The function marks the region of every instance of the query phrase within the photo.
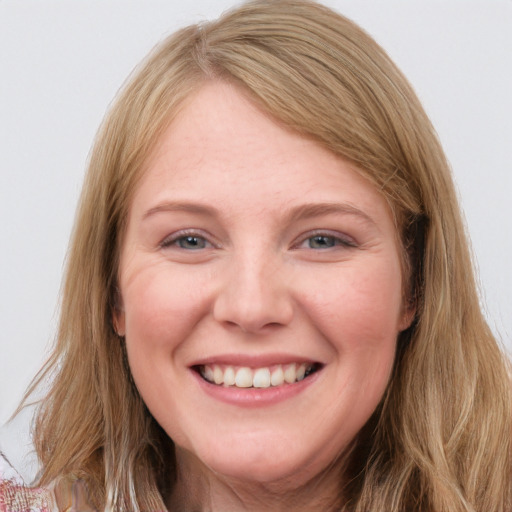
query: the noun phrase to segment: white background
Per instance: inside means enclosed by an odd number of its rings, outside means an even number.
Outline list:
[[[147,1],[56,1],[0,0],[0,424],[4,423],[17,404],[25,387],[41,364],[55,328],[60,279],[75,208],[92,139],[109,103],[135,64],[163,37],[183,25],[216,16],[234,3],[230,0]],[[383,45],[411,81],[437,129],[453,169],[465,214],[482,285],[482,301],[491,325],[508,350],[512,349],[512,120],[512,0],[405,0],[399,1],[332,0],[326,3],[359,23]],[[27,415],[0,429],[0,446],[28,477],[21,455],[27,452],[26,437],[28,421]]]

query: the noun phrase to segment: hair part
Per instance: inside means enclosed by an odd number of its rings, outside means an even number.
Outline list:
[[[377,187],[392,207],[403,246],[404,296],[417,315],[412,327],[400,335],[394,372],[383,402],[359,436],[340,492],[349,498],[345,510],[358,512],[374,510],[435,512],[503,511],[511,508],[510,475],[511,390],[506,361],[481,314],[467,241],[450,172],[437,136],[410,85],[385,53],[365,32],[347,19],[318,4],[304,0],[252,1],[222,16],[219,20],[183,29],[160,44],[137,70],[116,99],[100,130],[92,152],[71,241],[62,296],[60,324],[55,349],[28,393],[50,375],[54,376],[52,387],[40,406],[35,424],[35,446],[43,467],[40,484],[84,478],[96,508],[133,511],[165,509],[166,494],[176,469],[172,442],[148,412],[131,379],[123,343],[112,329],[112,314],[116,307],[116,287],[119,257],[130,202],[145,165],[160,136],[186,102],[208,80],[226,80],[243,89],[262,110],[287,127],[309,137],[356,165],[357,170]]]

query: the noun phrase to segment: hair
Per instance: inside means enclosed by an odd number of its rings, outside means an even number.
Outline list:
[[[226,80],[245,91],[257,106],[279,122],[354,163],[361,175],[369,179],[390,203],[403,247],[404,272],[408,284],[405,296],[417,313],[411,328],[399,335],[394,371],[380,406],[358,437],[339,492],[346,498],[345,511],[502,512],[511,509],[511,388],[507,362],[482,315],[465,231],[449,167],[434,129],[407,80],[377,43],[354,23],[323,6],[307,0],[266,0],[249,2],[214,21],[182,29],[161,43],[137,70],[119,94],[102,125],[92,151],[69,250],[62,296],[60,321],[54,351],[27,393],[49,378],[52,385],[39,406],[34,425],[35,445],[42,467],[39,485],[84,478],[95,506],[100,509],[140,511],[165,510],[165,496],[176,468],[172,441],[148,412],[132,381],[123,344],[112,329],[112,314],[116,307],[118,261],[130,202],[146,161],[158,138],[192,94],[209,80]]]

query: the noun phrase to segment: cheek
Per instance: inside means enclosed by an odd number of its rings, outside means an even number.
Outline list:
[[[126,326],[126,334],[127,342],[134,352],[140,352],[140,356],[148,356],[151,351],[168,351],[176,348],[185,340],[202,315],[207,305],[207,295],[201,285],[205,281],[192,273],[184,278],[183,274],[168,271],[165,267],[161,268],[153,268],[142,270],[123,288],[123,303]]]
[[[304,295],[304,300],[309,302],[308,309],[315,318],[316,324],[326,337],[343,350],[359,350],[384,348],[395,341],[398,334],[402,311],[402,300],[400,270],[397,262],[391,261],[389,265],[383,265],[367,268],[363,272],[356,268],[345,268],[336,275],[324,280],[325,286],[314,289],[315,283],[311,283],[313,291]]]
[[[315,291],[303,295],[304,309],[308,311],[311,322],[330,346],[333,359],[337,362],[333,367],[335,372],[335,388],[342,391],[344,402],[338,402],[338,397],[333,397],[333,402],[326,410],[336,411],[348,407],[356,431],[364,424],[381,399],[386,388],[393,368],[402,307],[400,269],[398,261],[390,260],[374,266],[346,266],[323,281],[326,285],[322,287],[317,286]],[[310,281],[311,287],[316,285]]]
[[[180,433],[182,429],[175,427],[180,421],[173,412],[181,409],[179,397],[183,394],[175,387],[183,378],[182,356],[191,333],[203,317],[207,302],[207,294],[201,288],[193,273],[171,273],[166,265],[159,265],[135,272],[132,279],[125,283],[122,289],[126,331],[126,345],[129,365],[136,386],[142,398],[151,412],[168,432]]]

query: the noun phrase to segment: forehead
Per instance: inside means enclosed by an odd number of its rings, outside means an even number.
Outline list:
[[[306,199],[327,202],[354,202],[378,215],[389,213],[382,196],[371,183],[360,175],[350,163],[312,140],[284,127],[262,111],[236,86],[222,82],[209,82],[192,95],[157,142],[144,167],[143,175],[135,193],[134,208],[168,199],[179,200],[200,199],[228,207],[238,202],[246,209],[267,208],[273,204],[279,209],[285,206],[295,206]]]

